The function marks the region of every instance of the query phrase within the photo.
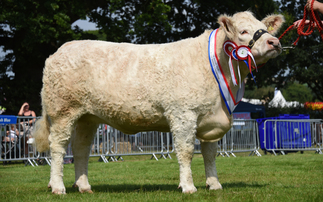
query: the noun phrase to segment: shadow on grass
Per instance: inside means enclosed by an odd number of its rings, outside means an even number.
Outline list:
[[[253,183],[237,182],[234,182],[230,183],[223,183],[222,185],[223,189],[230,188],[262,188],[267,186],[269,184],[260,184],[253,182]]]
[[[178,190],[180,193],[181,189],[177,189],[178,185],[168,185],[164,184],[148,185],[150,184],[145,185],[133,184],[128,184],[112,185],[106,184],[108,185],[95,185],[91,186],[93,192],[101,193],[100,192],[120,193],[143,192],[147,192],[166,191],[174,191]],[[66,187],[66,192],[78,192],[78,188]]]
[[[99,193],[105,192],[114,193],[121,193],[142,192],[147,192],[168,191],[176,191],[181,192],[181,189],[178,189],[178,185],[161,184],[151,185],[147,184],[143,185],[137,184],[128,184],[112,185],[106,184],[108,185],[93,185],[92,187],[92,191]],[[239,182],[235,182],[233,183],[223,183],[222,185],[223,189],[238,188],[262,188],[268,185],[267,184],[249,183]],[[78,188],[66,187],[67,194],[69,192],[78,192]],[[197,190],[208,189],[204,186],[196,186]]]

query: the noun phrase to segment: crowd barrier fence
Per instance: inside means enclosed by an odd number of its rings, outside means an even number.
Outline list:
[[[276,120],[265,120],[263,127],[263,142],[262,147],[267,151],[271,152],[275,154],[279,151],[283,155],[288,152],[303,151],[314,151],[322,155],[323,143],[323,124],[322,120],[316,119],[290,120],[278,119]]]
[[[275,154],[279,150],[283,155],[285,151],[312,150],[322,154],[323,144],[322,140],[323,130],[321,120],[291,120],[267,120],[264,126],[265,133],[258,134],[258,124],[256,120],[243,120],[235,119],[233,126],[218,143],[218,155],[225,157],[235,156],[235,153],[244,152],[248,152],[252,155],[262,156],[259,152],[260,145],[275,145],[275,148],[266,147],[262,148]],[[99,160],[105,162],[123,160],[122,156],[137,155],[151,155],[151,159],[167,158],[171,158],[170,154],[174,152],[173,138],[171,133],[153,131],[147,132],[142,132],[131,135],[127,135],[105,124],[100,124],[97,131],[91,147],[90,157],[99,157]],[[27,165],[38,166],[39,163],[43,163],[51,164],[50,152],[40,153],[35,150],[33,143],[32,132],[35,121],[41,117],[26,117],[4,116],[0,115],[0,122],[1,142],[0,149],[1,153],[0,160],[4,162],[11,161],[24,161]],[[66,155],[64,159],[65,163],[73,162],[73,154],[70,143],[67,148]],[[195,144],[195,153],[201,153],[201,145],[197,138]],[[265,137],[270,133],[274,138]],[[270,128],[275,132],[268,132]],[[299,134],[296,139],[295,134]],[[296,143],[291,144],[292,140]],[[301,139],[305,140],[303,144]],[[260,143],[259,137],[262,139]]]

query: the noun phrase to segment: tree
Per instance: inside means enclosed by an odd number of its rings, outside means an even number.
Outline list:
[[[92,38],[89,35],[85,36],[81,30],[77,28],[71,29],[71,24],[75,21],[81,18],[85,18],[86,14],[98,6],[89,1],[81,1],[73,0],[69,1],[51,0],[40,1],[32,0],[2,0],[0,3],[0,44],[7,53],[0,63],[0,87],[0,101],[2,105],[7,107],[7,112],[11,114],[17,114],[22,103],[26,101],[30,102],[32,109],[36,111],[40,116],[40,91],[42,84],[42,70],[44,66],[45,59],[51,54],[55,52],[64,42],[75,39],[88,38]],[[5,74],[8,70],[12,70],[15,74],[14,78],[10,78]],[[97,1],[102,3],[103,1]]]
[[[232,14],[241,11],[250,10],[254,12],[255,16],[260,20],[278,9],[278,5],[272,0],[259,1],[255,0],[250,1],[246,0],[217,1],[211,0],[193,0],[189,1],[185,0],[180,1],[176,0],[172,0],[164,1],[160,0],[150,1],[122,1],[111,1],[111,4],[108,4],[98,11],[92,11],[89,16],[92,22],[97,23],[101,32],[108,33],[107,41],[125,41],[142,44],[149,43],[162,43],[175,41],[190,37],[195,37],[203,33],[205,29],[214,29],[218,27],[217,22],[217,18],[221,13]]]
[[[118,42],[147,43],[162,43],[200,35],[206,29],[217,29],[217,16],[221,13],[233,14],[238,11],[250,9],[260,19],[273,12],[278,8],[276,3],[272,0],[261,1],[255,0],[234,0],[230,1],[196,0],[187,1],[163,0],[149,0],[145,1],[133,0],[99,0],[93,1],[85,0],[81,1],[75,0],[66,1],[62,0],[0,0],[0,45],[7,52],[0,62],[0,105],[7,107],[7,113],[16,114],[24,101],[28,101],[35,112],[40,116],[40,92],[42,84],[42,71],[46,58],[57,50],[61,45],[67,41],[78,39],[96,39],[96,35],[84,31],[77,27],[71,27],[72,23],[79,19],[83,19],[87,16],[96,23],[100,32],[105,34],[106,40]],[[4,74],[11,69],[16,75],[11,78]]]
[[[296,82],[295,82],[287,85],[286,88],[282,90],[282,93],[286,101],[297,101],[301,103],[310,102],[308,101],[313,101],[313,95],[310,89],[304,84],[303,85]]]

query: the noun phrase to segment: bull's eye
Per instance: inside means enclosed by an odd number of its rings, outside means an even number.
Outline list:
[[[240,32],[241,35],[249,33],[245,30],[244,30]]]

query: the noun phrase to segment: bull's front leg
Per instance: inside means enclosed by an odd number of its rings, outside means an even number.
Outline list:
[[[218,142],[201,142],[201,151],[203,156],[205,168],[206,180],[206,186],[211,190],[223,189],[218,179],[215,162],[215,159],[217,154],[217,150]]]
[[[176,117],[171,120],[171,130],[174,135],[174,143],[176,154],[178,160],[180,171],[180,181],[179,188],[182,188],[182,193],[193,193],[197,191],[196,187],[194,185],[192,176],[191,165],[192,160],[194,152],[194,145],[196,129],[196,117],[194,113],[181,114],[177,117]]]

